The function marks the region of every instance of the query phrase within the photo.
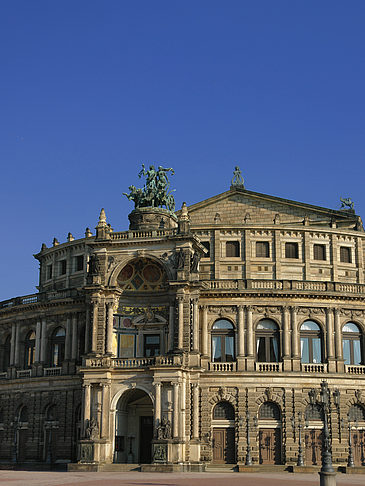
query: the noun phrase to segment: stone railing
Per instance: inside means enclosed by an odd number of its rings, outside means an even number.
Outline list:
[[[329,292],[345,294],[356,294],[365,295],[365,284],[351,284],[336,282],[301,281],[293,280],[285,280],[259,279],[255,280],[251,279],[242,280],[226,279],[221,279],[219,280],[203,280],[201,281],[203,289],[212,290],[243,290],[253,291],[257,290],[268,291],[276,290],[306,292]]]
[[[43,371],[43,375],[46,376],[57,376],[61,375],[62,367],[51,367],[47,368],[44,368]]]
[[[210,371],[229,372],[236,371],[236,362],[210,362],[209,365],[209,369]]]
[[[151,230],[147,231],[135,230],[120,232],[115,232],[110,234],[110,240],[128,240],[132,239],[151,238],[160,238],[166,236],[171,236],[177,234],[177,229],[161,229],[159,230]]]
[[[31,377],[31,369],[27,369],[25,370],[17,370],[16,373],[17,378],[27,378]]]
[[[261,372],[281,372],[282,370],[282,363],[280,362],[255,362],[255,370]]]
[[[301,363],[301,370],[302,372],[315,373],[327,373],[327,364],[319,363]]]
[[[23,296],[0,302],[0,309],[4,309],[17,306],[48,302],[55,300],[69,298],[75,298],[78,294],[77,290],[73,289],[64,289],[66,290],[51,291]]]
[[[365,366],[363,365],[345,365],[345,372],[348,373],[360,375],[365,375]]]
[[[1,372],[0,375],[0,380],[2,379],[6,379],[7,377],[7,372]]]
[[[155,359],[156,358],[152,357],[150,358],[116,358],[112,359],[112,367],[115,368],[144,368],[155,365]]]

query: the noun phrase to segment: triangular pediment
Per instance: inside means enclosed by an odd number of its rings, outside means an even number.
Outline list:
[[[341,225],[353,224],[357,218],[354,212],[350,210],[334,210],[277,197],[254,192],[243,189],[232,188],[230,190],[218,195],[195,204],[188,207],[189,215],[192,226],[222,224],[236,225],[247,224],[264,224],[268,225],[277,224],[295,224],[328,225],[335,222]]]

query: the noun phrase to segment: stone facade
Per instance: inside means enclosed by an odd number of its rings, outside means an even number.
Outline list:
[[[348,437],[351,429],[356,465],[364,465],[363,448],[365,430],[364,341],[365,330],[364,281],[365,236],[360,218],[351,210],[332,210],[260,194],[233,185],[229,191],[189,207],[185,206],[173,216],[165,209],[143,208],[143,215],[134,210],[129,231],[113,231],[102,209],[95,235],[87,228],[84,239],[74,240],[70,233],[65,244],[55,240],[51,249],[44,246],[35,257],[40,263],[39,293],[0,302],[0,457],[3,462],[79,463],[80,467],[99,468],[108,463],[149,463],[161,466],[200,468],[208,464],[297,464],[300,433],[306,465],[319,465],[323,416],[319,384],[325,379],[330,390],[329,419],[334,464],[345,465],[348,459]]]

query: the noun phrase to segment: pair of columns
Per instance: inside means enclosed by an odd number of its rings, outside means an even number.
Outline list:
[[[99,434],[100,438],[105,438],[109,436],[109,409],[111,388],[110,383],[101,383],[93,386],[91,383],[84,383],[83,388],[82,415],[82,437],[85,437],[86,428],[92,417],[96,418],[99,429]]]

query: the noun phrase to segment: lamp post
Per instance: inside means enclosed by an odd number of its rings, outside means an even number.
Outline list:
[[[330,403],[330,394],[328,388],[328,384],[324,379],[321,383],[320,401],[322,405],[324,422],[323,436],[322,453],[322,464],[321,469],[319,473],[320,477],[320,486],[336,486],[336,474],[333,467],[332,462],[332,456],[330,440],[330,436],[328,426],[328,418]]]
[[[13,450],[13,454],[12,458],[14,463],[17,463],[18,461],[18,431],[20,427],[19,418],[20,417],[16,416],[12,424],[14,428],[14,435]]]
[[[297,466],[304,466],[303,452],[302,445],[302,439],[303,419],[302,412],[299,411],[298,414],[298,453]],[[293,415],[291,419],[292,423],[293,430],[295,431],[296,429],[295,416]]]
[[[348,457],[347,466],[350,467],[354,467],[353,451],[352,444],[352,435],[351,433],[352,427],[350,419],[350,417],[348,414],[348,435],[349,433],[348,442]]]

